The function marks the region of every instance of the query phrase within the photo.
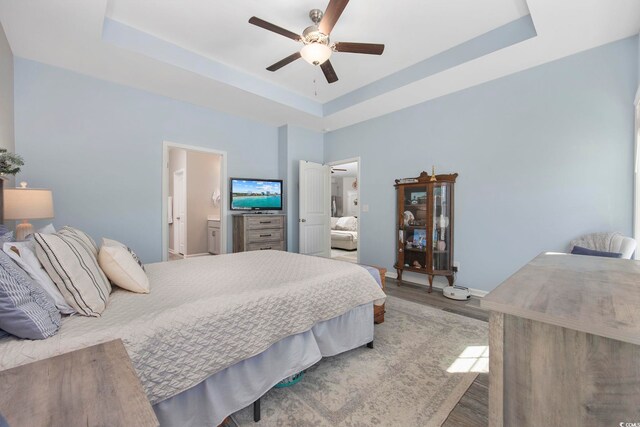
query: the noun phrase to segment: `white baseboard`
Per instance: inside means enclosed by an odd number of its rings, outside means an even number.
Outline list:
[[[180,255],[179,252],[178,252],[175,250],[171,248],[169,248],[168,251],[170,254],[176,255]]]
[[[478,289],[469,288],[471,295],[477,297],[481,298],[485,296],[490,292]],[[403,279],[404,282],[410,283],[417,286],[428,288],[428,284],[423,283],[419,283],[414,281]],[[442,290],[446,285],[438,282],[434,281],[433,286],[434,288]],[[397,279],[397,274],[389,271],[385,275],[385,276],[393,279]]]

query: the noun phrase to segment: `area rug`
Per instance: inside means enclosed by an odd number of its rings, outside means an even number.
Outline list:
[[[487,323],[393,297],[387,297],[385,323],[375,326],[375,349],[363,347],[332,357],[324,358],[308,370],[302,381],[292,387],[270,390],[262,399],[262,421],[258,424],[253,423],[251,406],[233,414],[233,420],[240,426],[440,426],[480,372],[488,367],[487,335]]]

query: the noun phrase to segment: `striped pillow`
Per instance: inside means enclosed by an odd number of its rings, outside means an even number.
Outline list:
[[[94,317],[98,317],[106,307],[111,290],[111,285],[98,264],[93,240],[84,233],[66,226],[61,232],[53,234],[35,233],[34,237],[36,242],[36,254],[41,263],[64,297],[67,303],[77,310],[79,314]]]
[[[99,249],[97,245],[93,239],[89,235],[82,231],[69,226],[63,226],[58,233],[72,238],[82,245],[93,254],[94,258],[98,256]]]
[[[4,252],[0,252],[0,339],[5,331],[20,338],[35,339],[44,339],[53,335],[58,331],[61,321],[61,317],[52,299],[20,268]]]

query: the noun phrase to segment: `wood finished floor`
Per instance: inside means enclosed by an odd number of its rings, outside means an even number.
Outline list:
[[[386,293],[392,296],[414,302],[434,307],[450,312],[488,322],[488,312],[480,308],[480,299],[473,297],[467,301],[455,301],[445,298],[440,290],[434,288],[432,294],[428,293],[425,287],[403,282],[399,287],[396,279],[386,278]],[[443,425],[443,427],[486,427],[488,423],[488,374],[482,372],[476,379],[463,396]]]

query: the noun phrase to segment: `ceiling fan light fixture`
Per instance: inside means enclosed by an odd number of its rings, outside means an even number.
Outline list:
[[[332,53],[332,49],[325,44],[315,42],[307,44],[301,49],[300,53],[303,59],[309,63],[313,65],[319,65],[327,61],[330,57]]]

